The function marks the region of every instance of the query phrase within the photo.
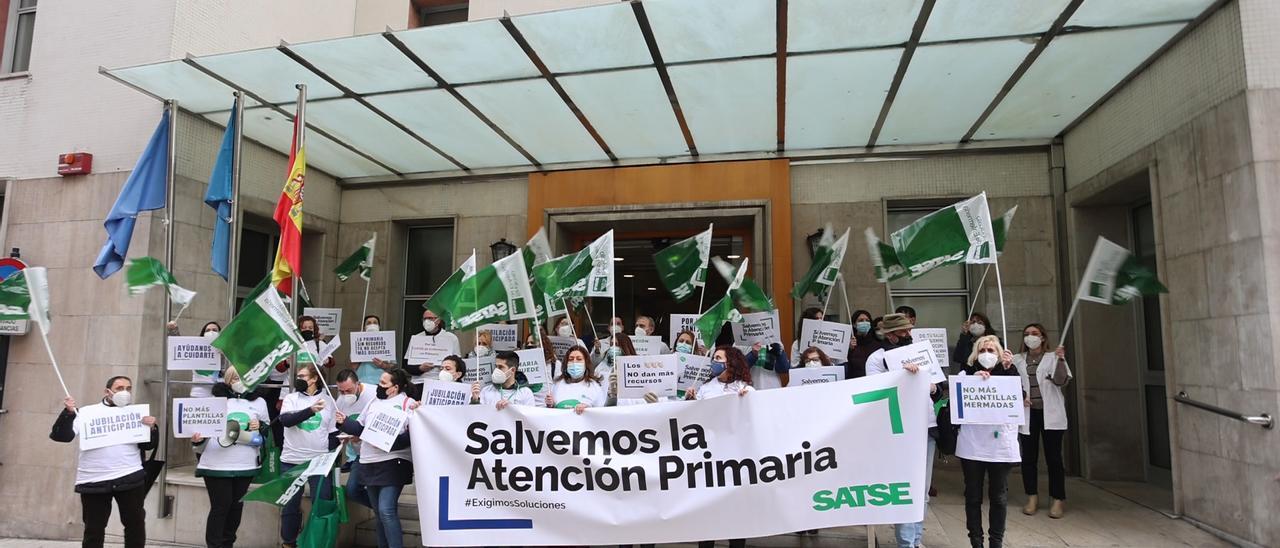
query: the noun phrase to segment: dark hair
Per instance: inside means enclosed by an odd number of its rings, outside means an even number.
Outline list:
[[[904,314],[911,318],[916,318],[917,316],[916,311],[913,307],[905,305],[901,305],[895,309],[895,313]]]
[[[984,334],[996,334],[995,330],[986,315],[979,312],[973,312],[968,319],[977,318],[980,323],[984,325],[985,330]],[[1037,325],[1036,323],[1031,325]]]
[[[1041,350],[1044,351],[1048,348],[1048,332],[1042,324],[1038,323],[1030,323],[1022,329],[1022,334],[1029,328],[1034,327],[1040,331],[1042,339]],[[1021,353],[1027,353],[1028,349],[1024,341],[1021,346]]]
[[[679,339],[683,336],[687,334],[692,341],[692,345],[696,348],[700,342],[698,337],[692,330],[688,329],[684,329],[677,334],[676,339],[672,341],[672,346],[678,343]]]
[[[724,351],[726,360],[726,371],[730,372],[731,377],[729,382],[742,381],[749,385],[752,384],[750,369],[750,364],[747,363],[745,356],[739,349],[731,345],[724,345],[716,348],[716,351]],[[714,359],[714,351],[712,355]]]
[[[864,309],[855,310],[851,319],[852,322],[856,323],[859,316],[864,315],[868,318],[868,321],[872,320],[874,317],[870,312]]]
[[[502,360],[509,368],[518,370],[519,364],[519,358],[518,354],[512,351],[500,351],[495,354],[495,360]]]
[[[318,331],[319,326],[317,322],[314,317],[307,315],[300,315],[297,320],[297,325],[300,331],[303,324],[309,321],[315,326]]]
[[[376,315],[372,314],[365,316],[363,320],[362,319],[362,324],[367,323],[370,318],[377,320],[378,320],[379,325],[381,322],[380,318]]]
[[[555,378],[556,381],[564,381],[569,383],[580,382],[572,378],[567,373],[568,363],[567,359],[569,355],[575,352],[581,353],[584,359],[584,365],[586,370],[581,381],[584,382],[590,380],[597,382],[601,382],[602,378],[595,374],[595,366],[590,357],[590,352],[584,347],[575,345],[566,351],[565,358],[561,374]]]
[[[824,314],[823,310],[816,307],[809,307],[804,309],[798,322],[796,332],[798,334],[802,331],[804,319],[817,319],[818,314]]]
[[[336,377],[336,382],[350,381],[359,383],[359,378],[355,370],[349,369],[344,369],[339,371]]]
[[[113,386],[115,382],[122,379],[128,381],[132,384],[131,379],[127,376],[122,375],[118,375],[112,377],[107,380],[105,388],[109,389]]]
[[[411,382],[411,378],[409,373],[405,369],[397,367],[393,369],[385,371],[385,373],[390,374],[392,384],[397,387],[402,394]]]
[[[455,355],[450,355],[443,358],[441,366],[446,361],[450,361],[454,363],[455,369],[459,374],[465,376],[467,368],[465,360],[459,356]]]
[[[208,331],[210,325],[218,327],[219,331],[221,331],[221,326],[218,322],[214,321],[210,321],[203,326],[200,331],[200,335],[204,336],[204,333]]]
[[[832,365],[831,359],[827,356],[823,350],[815,346],[811,346],[800,352],[800,361],[797,367],[803,368],[805,365],[805,356],[811,352],[815,352],[818,354],[818,358],[822,366],[828,366]]]
[[[621,349],[623,356],[635,356],[636,354],[635,348],[630,336],[624,333],[619,333],[612,336],[616,337],[616,344],[614,345]]]

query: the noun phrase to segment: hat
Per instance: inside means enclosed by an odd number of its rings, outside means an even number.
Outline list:
[[[895,313],[885,315],[879,328],[878,333],[883,334],[904,329],[910,329],[914,327],[907,316],[905,314]]]

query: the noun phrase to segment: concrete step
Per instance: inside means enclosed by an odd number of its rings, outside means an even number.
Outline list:
[[[417,516],[415,507],[412,520],[406,518],[405,514],[401,513],[401,522],[404,546],[422,546],[421,529]],[[378,547],[376,527],[373,518],[357,525],[356,536],[356,546],[363,548],[374,548]]]

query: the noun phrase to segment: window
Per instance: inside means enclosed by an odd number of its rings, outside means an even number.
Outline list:
[[[469,3],[465,1],[450,3],[437,1],[431,3],[426,7],[418,8],[416,12],[417,19],[415,27],[420,27],[441,25],[468,21]]]
[[[916,279],[903,278],[890,283],[890,290],[894,306],[911,306],[917,311],[918,327],[955,329],[956,325],[965,320],[969,302],[968,275],[965,265],[951,265],[935,269]],[[938,208],[926,206],[915,206],[895,208],[891,205],[887,217],[889,234],[904,227]]]
[[[270,231],[255,227],[245,226],[241,229],[239,257],[237,268],[237,311],[242,302],[261,281],[269,275],[274,264],[276,250],[278,242],[278,236]]]
[[[420,320],[425,303],[436,290],[456,269],[453,250],[454,228],[451,223],[444,225],[411,226],[407,228],[406,239],[405,269],[400,338],[403,348],[407,349],[409,337],[422,330]]]
[[[7,10],[4,27],[3,57],[0,61],[0,73],[21,72],[28,70],[29,65],[35,21],[37,0],[8,0],[8,2],[0,2],[0,7],[7,5]]]

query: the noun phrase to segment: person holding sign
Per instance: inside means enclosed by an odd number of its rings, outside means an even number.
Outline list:
[[[790,363],[793,367],[798,364],[800,360],[800,341],[805,319],[819,320],[823,320],[825,315],[822,309],[815,307],[809,307],[803,311],[797,325],[795,341],[794,339],[790,350]],[[787,385],[783,383],[784,388]]]
[[[869,356],[874,352],[882,347],[882,343],[876,336],[873,330],[873,318],[870,312],[866,310],[856,310],[853,315],[854,323],[854,331],[850,346],[850,350],[845,365],[845,379],[851,379],[866,376],[867,372],[866,367]]]
[[[789,385],[790,377],[789,372],[793,365],[783,351],[781,343],[774,343],[766,346],[758,342],[752,346],[752,350],[746,355],[747,364],[775,372],[781,388]],[[793,341],[793,348],[796,348],[797,341]]]
[[[279,419],[284,428],[281,456],[281,472],[323,456],[337,447],[336,431],[334,414],[336,405],[325,389],[314,364],[306,364],[298,370],[293,391],[284,398]],[[282,507],[280,535],[282,543],[291,546],[295,544],[302,525],[301,502],[302,493],[298,492]],[[323,475],[309,477],[309,489],[313,503],[316,499]],[[332,482],[326,482],[322,498],[331,498]]]
[[[408,372],[412,374],[414,383],[419,383],[425,378],[430,378],[438,375],[443,356],[454,355],[462,355],[459,339],[455,334],[443,329],[443,323],[434,311],[424,310],[422,316],[423,331],[412,336],[410,343],[410,351],[416,347],[415,342],[430,349],[428,355],[416,356],[406,356],[406,361],[409,365]],[[415,399],[421,397],[421,385],[408,388],[409,395]]]
[[[673,346],[673,351],[676,353],[705,355],[705,351],[694,332],[690,330],[683,330],[678,333]]]
[[[716,349],[712,357],[711,368],[711,378],[701,386],[689,388],[686,392],[686,399],[695,400],[702,400],[734,394],[742,396],[755,390],[751,383],[750,365],[740,350],[732,346],[722,346]]]
[[[1073,377],[1065,358],[1065,348],[1059,345],[1051,357],[1045,353],[1047,340],[1046,331],[1041,324],[1034,323],[1024,327],[1022,352],[1012,359],[1022,378],[1023,390],[1027,393],[1030,405],[1027,421],[1020,429],[1021,466],[1024,488],[1029,500],[1023,510],[1024,514],[1034,515],[1038,507],[1038,469],[1040,439],[1043,438],[1045,457],[1048,471],[1051,502],[1049,517],[1056,519],[1063,517],[1065,496],[1065,472],[1062,453],[1062,443],[1067,425],[1065,399],[1062,390]]]
[[[608,395],[610,399],[614,401],[616,406],[627,406],[659,402],[659,397],[654,393],[645,393],[643,398],[617,398],[618,388],[618,380],[622,375],[621,369],[617,367],[617,358],[623,356],[637,356],[629,336],[619,334],[617,337],[618,345],[611,348],[607,359],[610,369],[606,375],[608,378],[607,383],[609,387]],[[641,332],[641,328],[637,325],[637,333]]]
[[[190,397],[195,398],[203,398],[210,397],[212,386],[218,382],[218,371],[197,370],[192,372],[191,378]],[[201,329],[201,336],[210,341],[216,338],[220,333],[221,327],[219,323],[214,320],[205,324]],[[180,332],[176,322],[171,321],[166,324],[167,336],[180,336]]]
[[[656,332],[656,323],[652,317],[644,315],[636,316],[634,334],[638,337],[646,337],[655,336]],[[664,354],[669,353],[670,348],[659,339],[658,342],[658,354]]]
[[[564,372],[556,378],[550,392],[546,397],[547,407],[562,408],[572,408],[579,416],[589,407],[604,407],[607,403],[607,394],[600,377],[596,375],[595,368],[586,349],[580,346],[575,346],[566,353]]]
[[[359,414],[376,398],[376,385],[363,383],[354,370],[344,369],[337,374],[337,387],[340,394],[335,403],[335,428],[338,415],[354,420],[359,418]],[[346,488],[347,498],[367,507],[371,507],[367,493],[359,481],[359,451],[360,443],[358,439],[348,437],[345,450],[346,456],[345,468],[348,473]]]
[[[120,508],[120,521],[124,529],[124,541],[126,548],[143,548],[146,541],[144,500],[149,487],[142,463],[142,451],[155,449],[159,436],[155,417],[145,416],[140,421],[151,429],[150,439],[147,443],[110,445],[79,451],[74,491],[80,494],[84,527],[83,546],[103,546],[106,527],[112,512],[112,499]],[[88,427],[81,418],[81,412],[95,407],[122,408],[132,404],[132,381],[126,376],[116,376],[108,379],[101,402],[79,410],[74,399],[69,396],[63,400],[64,408],[55,421],[50,436],[53,441],[68,443],[72,441]]]
[[[396,367],[395,361],[387,361],[375,357],[372,361],[360,363],[356,370],[356,373],[359,379],[359,383],[371,385],[375,385],[379,382],[382,373]],[[364,325],[363,329],[367,332],[376,332],[380,331],[380,318],[376,315],[367,315],[363,321]]]
[[[360,450],[360,483],[366,489],[375,514],[375,524],[379,547],[403,548],[403,535],[398,513],[398,500],[405,485],[412,481],[413,467],[411,460],[408,422],[405,421],[402,429],[393,442],[389,451],[377,447],[371,442],[362,442]],[[364,410],[358,419],[352,419],[340,414],[335,417],[341,432],[358,437],[366,430],[365,422],[370,419],[374,407],[385,402],[406,412],[412,409],[411,400],[405,392],[412,383],[408,372],[398,368],[383,373],[376,390],[377,400]]]
[[[519,362],[519,357],[515,352],[507,351],[500,351],[495,356],[494,367],[488,383],[475,382],[472,387],[472,404],[492,405],[498,410],[502,410],[511,405],[534,406],[536,401],[530,388],[518,382],[518,377],[523,376],[518,372]]]
[[[223,374],[224,382],[215,385],[212,391],[214,396],[227,398],[227,431],[217,439],[207,439],[199,433],[193,434],[191,441],[200,455],[195,475],[204,479],[210,505],[205,527],[206,545],[211,546],[234,546],[243,511],[243,498],[252,480],[258,473],[262,465],[260,448],[264,445],[263,430],[269,423],[270,417],[265,398],[256,392],[248,390],[233,367],[228,367]],[[231,436],[233,429],[239,436]]]
[[[984,482],[988,482],[988,490],[990,507],[987,533],[991,547],[1002,547],[1006,522],[1008,477],[1014,463],[1021,462],[1016,425],[987,425],[965,424],[959,426],[956,455],[960,458],[964,481],[966,525],[971,544],[975,547],[983,547],[982,506]],[[1014,367],[1012,353],[1002,348],[996,335],[987,335],[978,338],[961,374],[987,379],[994,375],[1019,376],[1018,368]]]
[[[989,320],[984,314],[975,311],[962,325],[955,345],[955,349],[951,356],[953,362],[963,368],[965,359],[971,354],[974,343],[977,339],[988,334],[997,335]]]

